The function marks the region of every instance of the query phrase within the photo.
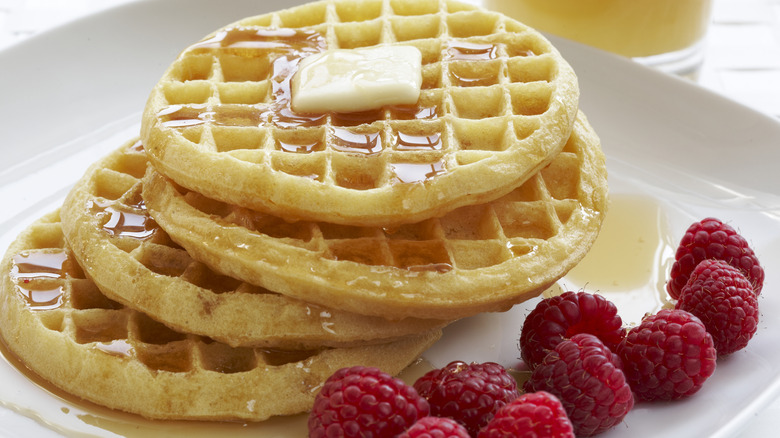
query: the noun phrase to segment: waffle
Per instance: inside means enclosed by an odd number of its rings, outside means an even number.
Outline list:
[[[449,0],[327,0],[237,21],[185,49],[164,74],[151,93],[143,115],[141,136],[155,168],[178,184],[217,200],[285,218],[364,226],[385,226],[417,222],[441,215],[456,208],[491,201],[510,192],[551,161],[563,148],[576,116],[579,92],[575,73],[558,52],[540,33],[503,15]],[[397,44],[414,46],[422,52],[422,84],[418,105],[389,107],[357,113],[297,114],[290,110],[290,79],[300,58],[328,49],[343,49]]]
[[[304,348],[323,346],[345,346],[357,343],[381,342],[443,326],[443,321],[413,319],[391,322],[381,318],[363,316],[300,301],[215,273],[193,259],[169,238],[148,215],[141,194],[141,178],[147,166],[147,158],[140,143],[135,138],[91,166],[69,194],[62,207],[63,229],[71,248],[91,279],[112,299],[144,313],[176,330],[207,336],[233,346],[261,346],[279,348]]]
[[[46,216],[21,233],[10,247],[2,263],[2,286],[0,290],[0,334],[9,348],[31,369],[55,385],[72,394],[108,407],[160,419],[262,420],[272,416],[298,413],[310,409],[315,395],[324,380],[339,368],[358,364],[379,367],[393,374],[400,372],[438,338],[440,331],[434,330],[381,345],[294,351],[256,348],[234,348],[207,338],[173,331],[142,314],[105,297],[77,264],[63,237],[59,217],[57,211]]]
[[[599,140],[583,115],[578,118],[571,137],[555,160],[518,189],[499,199],[486,204],[462,207],[442,217],[391,228],[349,226],[309,221],[292,223],[248,209],[229,205],[177,186],[150,167],[144,179],[143,194],[150,214],[168,234],[194,257],[217,271],[289,296],[357,313],[395,318],[414,317],[450,320],[486,311],[499,311],[538,294],[560,278],[584,256],[597,236],[606,210],[607,194],[606,167]]]

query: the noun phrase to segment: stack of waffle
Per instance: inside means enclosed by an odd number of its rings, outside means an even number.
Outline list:
[[[58,211],[44,217],[18,236],[3,260],[0,332],[7,345],[34,371],[68,392],[100,404],[152,418],[254,420],[306,411],[323,381],[338,368],[354,365],[376,366],[396,375],[437,340],[447,323],[482,312],[501,311],[541,293],[569,271],[588,251],[600,228],[606,208],[606,169],[598,139],[578,108],[577,76],[550,43],[530,28],[499,14],[447,0],[326,0],[242,20],[219,30],[182,51],[150,94],[139,135],[90,167]],[[422,84],[418,103],[353,113],[300,114],[291,109],[290,80],[302,58],[325,50],[408,44],[422,53]]]

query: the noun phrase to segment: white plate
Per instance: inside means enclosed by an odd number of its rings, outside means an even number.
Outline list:
[[[611,190],[615,197],[614,217],[635,221],[640,237],[654,244],[649,263],[661,270],[667,268],[671,250],[688,224],[706,216],[717,216],[734,224],[751,242],[768,273],[761,300],[762,320],[757,334],[747,349],[719,362],[717,372],[697,395],[679,403],[638,405],[623,423],[602,437],[675,435],[724,437],[736,435],[759,409],[777,396],[780,385],[780,352],[775,341],[780,335],[780,320],[771,317],[780,311],[775,274],[780,263],[780,199],[775,193],[780,185],[780,124],[775,120],[685,82],[653,72],[619,58],[565,41],[553,40],[578,72],[582,91],[582,107],[601,136],[608,159]],[[138,131],[140,115],[150,88],[181,49],[218,27],[243,17],[285,7],[300,1],[239,0],[220,2],[201,0],[170,0],[133,3],[76,21],[0,52],[0,120],[3,136],[0,181],[0,252],[33,220],[57,206],[88,165]],[[5,361],[0,361],[0,436],[116,435],[111,430],[139,428],[138,434],[161,428],[163,424],[131,421],[130,427],[116,428],[129,417],[87,410],[58,398],[31,383]],[[435,367],[454,359],[496,361],[512,367],[517,361],[516,342],[524,315],[535,302],[529,302],[503,314],[483,315],[454,324],[425,356]],[[603,265],[562,280],[561,287],[601,292],[616,301],[625,320],[634,321],[660,304],[663,273],[652,272],[638,284],[609,281],[611,266],[616,279],[637,266],[619,265],[621,248],[636,249],[638,243],[619,233],[609,244],[624,238],[625,242],[597,261]],[[166,436],[193,429],[165,423]],[[229,427],[231,433],[258,432],[254,427]],[[631,210],[629,200],[650,209]],[[203,434],[220,430],[219,426],[203,428]]]

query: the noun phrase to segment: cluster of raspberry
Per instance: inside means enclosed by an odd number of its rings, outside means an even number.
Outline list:
[[[758,328],[758,300],[764,281],[764,271],[749,244],[733,227],[713,217],[691,224],[681,240],[666,288],[675,305],[645,316],[637,326],[626,329],[614,304],[598,294],[570,291],[541,301],[528,315],[521,330],[519,348],[529,375],[520,392],[516,379],[500,364],[455,362],[428,372],[411,386],[374,368],[355,367],[339,370],[325,383],[315,402],[308,422],[310,437],[404,437],[501,438],[531,436],[566,437],[598,435],[621,422],[637,401],[670,401],[688,397],[697,392],[716,369],[717,358],[745,348]]]

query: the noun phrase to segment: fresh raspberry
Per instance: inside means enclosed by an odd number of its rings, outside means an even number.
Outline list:
[[[525,384],[525,392],[547,391],[559,398],[566,411],[571,422],[576,436],[592,436],[607,430],[622,421],[633,406],[634,402],[631,390],[621,369],[620,359],[593,334],[580,333],[567,340],[562,341],[556,345],[533,371],[530,378]]]
[[[620,342],[625,332],[621,319],[614,304],[600,295],[583,292],[566,292],[558,296],[542,300],[530,313],[526,318],[522,328],[519,343],[522,359],[531,369],[540,363],[546,354],[560,342],[578,333],[589,333],[596,336],[609,347],[613,348]]]
[[[744,348],[756,332],[759,316],[757,298],[750,283],[740,270],[721,260],[708,259],[699,263],[691,275],[686,285],[682,288],[676,308],[690,312],[701,320],[712,337],[718,356],[726,355]]]
[[[485,428],[480,431],[478,438],[534,438],[538,437],[559,438],[574,438],[573,427],[559,399],[550,393],[543,391],[524,394],[499,410]]]
[[[346,437],[381,438],[398,435],[403,432],[419,419],[429,414],[429,405],[413,388],[401,380],[373,367],[354,366],[340,369],[328,378],[315,398],[314,404],[308,419],[309,438]]]
[[[675,255],[675,261],[671,269],[670,279],[667,285],[667,291],[673,299],[678,299],[681,291],[687,282],[691,273],[700,262],[705,259],[716,259],[723,260],[742,271],[751,283],[756,294],[760,294],[763,284],[765,274],[757,258],[745,239],[732,227],[715,218],[707,218],[691,225],[682,238]]]
[[[617,348],[617,352],[623,362],[623,368],[627,379],[636,397],[643,400],[671,400],[683,398],[695,394],[715,370],[717,353],[710,335],[701,321],[695,316],[686,311],[675,309],[664,309],[653,315],[646,316],[639,325],[631,329]]]
[[[449,418],[444,418],[428,416],[420,419],[405,432],[397,438],[470,438],[468,431],[459,423]]]
[[[463,425],[471,436],[476,436],[479,430],[488,423],[496,411],[519,396],[516,382],[501,365],[492,362],[467,364],[460,361],[455,361],[440,369],[430,371],[421,377],[414,384],[414,388],[430,403],[431,415],[451,418]]]

